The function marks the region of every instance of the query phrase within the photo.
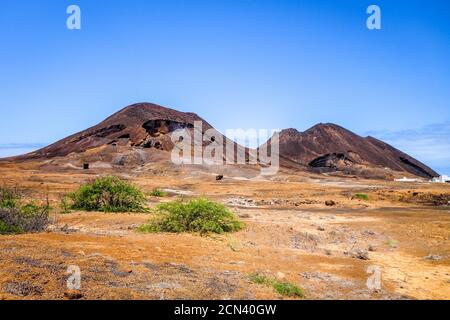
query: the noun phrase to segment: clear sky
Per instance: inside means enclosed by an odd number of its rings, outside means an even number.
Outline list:
[[[304,130],[318,122],[331,122],[339,124],[361,135],[371,134],[392,144],[443,173],[450,173],[450,1],[388,0],[334,0],[252,0],[157,0],[1,0],[0,9],[0,155],[5,156],[24,152],[55,141],[96,124],[114,112],[131,103],[147,101],[184,111],[196,112],[220,130],[231,128],[294,128]],[[373,3],[379,5],[382,13],[382,31],[368,30],[366,26],[366,8]],[[82,30],[68,30],[66,26],[66,8],[73,3],[81,7]]]

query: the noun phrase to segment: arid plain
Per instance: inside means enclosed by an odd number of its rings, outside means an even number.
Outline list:
[[[256,273],[291,282],[303,289],[307,299],[450,299],[450,185],[433,183],[406,183],[335,176],[282,170],[275,177],[263,178],[248,173],[250,169],[233,167],[226,171],[223,180],[216,181],[216,171],[204,167],[178,166],[168,163],[151,163],[132,169],[93,168],[86,170],[71,168],[53,168],[37,161],[1,162],[0,167],[0,185],[17,188],[36,201],[50,200],[52,221],[47,231],[41,233],[5,236],[0,236],[0,299],[283,299],[272,288],[250,282],[249,275]],[[164,189],[168,196],[160,198],[149,197],[148,207],[178,198],[204,197],[226,204],[246,225],[242,231],[225,235],[203,236],[195,234],[139,234],[136,228],[146,222],[151,214],[129,214],[72,212],[64,215],[58,207],[62,195],[97,177],[112,174],[120,176],[148,191],[158,188]],[[77,265],[81,271],[81,291],[75,298],[67,288],[67,267]],[[381,289],[369,289],[366,284],[373,266],[381,270]],[[359,199],[353,195],[364,193],[369,200]]]

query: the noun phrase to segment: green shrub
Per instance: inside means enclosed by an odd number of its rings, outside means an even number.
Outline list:
[[[76,210],[111,212],[145,212],[146,210],[144,206],[146,198],[143,192],[135,186],[117,177],[109,176],[107,177],[99,178],[93,182],[83,185],[75,192],[68,195],[72,203],[70,208]]]
[[[44,230],[49,222],[49,205],[47,204],[43,206],[32,202],[25,202],[20,193],[15,189],[13,189],[4,187],[0,189],[0,235],[11,234],[15,234],[27,232],[36,232]]]
[[[16,226],[12,226],[1,220],[0,221],[0,235],[17,234],[22,233],[23,231],[20,227]],[[2,214],[0,211],[0,215]]]
[[[389,247],[393,248],[397,247],[398,243],[399,242],[393,239],[388,239],[387,241],[386,239],[386,243]]]
[[[167,193],[162,190],[158,188],[157,188],[153,190],[152,190],[149,195],[153,197],[163,197],[167,196]]]
[[[271,284],[271,280],[267,277],[266,276],[255,273],[256,274],[252,274],[249,276],[249,280],[254,283],[258,284],[262,284],[269,285]]]
[[[168,203],[164,203],[157,206],[156,211],[156,217],[149,223],[140,227],[139,230],[142,232],[170,232],[175,233],[186,232],[213,233],[221,233],[237,231],[243,227],[243,224],[237,220],[234,214],[222,204],[215,203],[203,198],[191,200],[190,202],[176,201]]]
[[[281,295],[289,297],[304,298],[305,296],[302,289],[293,284],[286,282],[281,282],[275,281],[272,285],[275,290]]]
[[[355,194],[354,197],[354,198],[359,199],[366,201],[367,201],[369,200],[369,196],[367,194],[357,193],[359,194]]]
[[[13,234],[29,232],[36,232],[43,231],[49,223],[49,206],[41,206],[31,203],[15,208],[4,208],[0,209],[0,234]]]
[[[4,188],[0,188],[0,208],[16,208],[19,204],[20,196],[17,190],[9,188],[3,187]]]
[[[70,202],[70,195],[64,194],[60,196],[60,205],[61,213],[64,214],[70,213],[71,211],[72,206]]]
[[[261,285],[269,286],[273,288],[279,295],[295,298],[305,298],[305,295],[302,289],[291,283],[287,282],[281,282],[275,279],[272,279],[263,275],[256,273],[249,275],[249,280],[254,283]]]

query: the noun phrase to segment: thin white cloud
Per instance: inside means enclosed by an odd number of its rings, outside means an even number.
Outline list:
[[[384,141],[416,158],[441,173],[450,173],[450,121],[438,124],[433,124],[417,130],[387,131],[376,131],[368,132],[368,134]]]
[[[11,149],[36,148],[41,148],[46,145],[42,143],[9,143],[1,144],[0,142],[0,149]]]
[[[41,143],[7,143],[3,144],[0,144],[0,158],[2,158],[21,155],[34,151],[41,148],[45,146],[45,144]]]

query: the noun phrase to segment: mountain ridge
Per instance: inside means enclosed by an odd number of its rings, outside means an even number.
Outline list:
[[[282,130],[279,135],[280,147],[280,155],[300,165],[308,167],[314,171],[326,172],[335,170],[340,171],[358,172],[355,166],[360,166],[360,170],[364,167],[372,167],[380,169],[387,168],[396,171],[401,171],[425,178],[432,178],[440,175],[424,164],[405,153],[382,141],[371,136],[363,137],[356,134],[351,131],[336,124],[330,123],[320,123],[302,132],[292,128]],[[270,145],[271,141],[265,143]]]
[[[12,161],[19,161],[47,159],[77,155],[81,157],[92,150],[100,149],[103,155],[96,158],[106,162],[110,161],[115,165],[122,165],[126,162],[123,155],[128,154],[124,157],[132,160],[129,165],[141,164],[151,160],[153,155],[158,154],[160,159],[168,159],[168,154],[175,146],[169,134],[178,129],[186,129],[193,132],[195,121],[202,121],[202,133],[214,127],[194,112],[183,112],[161,106],[156,104],[143,102],[130,105],[114,113],[98,124],[60,140],[36,151],[27,154],[6,159]],[[378,175],[385,169],[407,173],[424,178],[432,178],[438,176],[436,172],[424,164],[401,151],[380,140],[370,136],[362,137],[343,127],[333,123],[319,123],[302,132],[294,128],[283,129],[279,134],[280,162],[282,166],[315,172],[339,172],[350,174],[374,176]],[[258,148],[271,145],[272,138]],[[234,143],[235,149],[244,147]],[[377,171],[376,175],[368,171]],[[225,142],[226,137],[222,136]]]

